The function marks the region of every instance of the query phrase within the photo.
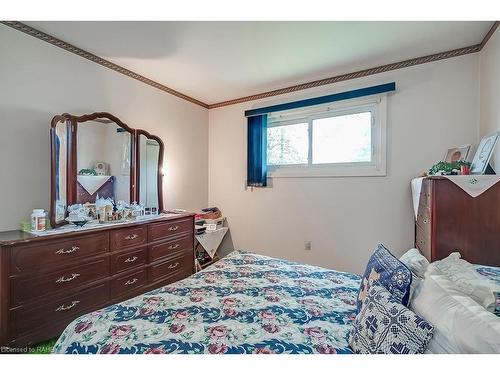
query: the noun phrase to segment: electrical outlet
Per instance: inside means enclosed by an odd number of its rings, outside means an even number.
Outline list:
[[[304,244],[304,250],[309,251],[311,251],[312,247],[312,242],[310,241],[305,241]]]

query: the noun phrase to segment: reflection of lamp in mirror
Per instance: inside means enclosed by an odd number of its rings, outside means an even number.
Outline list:
[[[130,159],[131,155],[130,149],[131,139],[131,134],[125,131],[125,129],[119,128],[117,130],[118,133],[122,134],[122,143],[121,148],[122,152],[121,161],[121,173],[124,177],[130,175],[130,167],[131,163]]]

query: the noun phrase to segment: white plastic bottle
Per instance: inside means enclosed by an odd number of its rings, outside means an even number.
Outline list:
[[[44,210],[42,209],[34,209],[31,215],[31,227],[32,231],[45,231],[46,229],[46,214]]]

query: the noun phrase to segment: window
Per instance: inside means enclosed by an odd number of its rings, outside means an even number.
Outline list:
[[[270,177],[375,176],[382,176],[386,174],[385,155],[385,138],[386,98],[384,96],[376,100],[367,101],[312,109],[287,111],[272,114],[268,116],[267,140],[267,163]]]

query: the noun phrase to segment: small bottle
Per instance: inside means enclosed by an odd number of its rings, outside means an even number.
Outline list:
[[[42,209],[34,209],[31,215],[31,227],[32,231],[45,231],[46,229],[46,214],[44,210]]]

